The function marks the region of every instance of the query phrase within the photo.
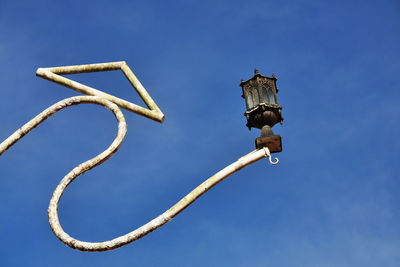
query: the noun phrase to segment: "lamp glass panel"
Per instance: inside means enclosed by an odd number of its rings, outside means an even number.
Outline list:
[[[247,101],[248,107],[249,109],[253,107],[254,106],[253,101],[252,91],[249,91],[247,95]]]
[[[268,88],[268,91],[269,101],[271,104],[275,104],[275,99],[274,94],[270,88]]]
[[[268,104],[269,100],[269,97],[267,93],[267,89],[268,88],[264,87],[262,89],[263,98],[263,102],[267,102]]]
[[[258,93],[256,89],[254,89],[254,105],[258,105],[259,103],[259,97]]]

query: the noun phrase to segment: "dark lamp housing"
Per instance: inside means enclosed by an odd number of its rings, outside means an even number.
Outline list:
[[[265,76],[260,74],[256,68],[254,71],[254,76],[246,81],[241,81],[240,85],[242,88],[242,96],[245,100],[246,104],[246,112],[243,114],[247,117],[247,122],[246,126],[250,129],[255,128],[261,129],[261,136],[255,140],[257,150],[263,147],[268,147],[271,153],[282,151],[281,138],[280,134],[275,136],[271,128],[279,121],[282,125],[283,119],[281,112],[282,108],[278,103],[277,95],[278,89],[276,86],[276,82],[277,78],[272,73],[272,77]]]

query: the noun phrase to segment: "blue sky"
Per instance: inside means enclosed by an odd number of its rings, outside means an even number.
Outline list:
[[[47,221],[47,207],[52,193],[61,178],[75,166],[104,150],[113,141],[117,125],[111,113],[99,106],[82,105],[60,111],[0,157],[0,234],[3,245],[0,254],[0,266],[321,266],[400,266],[399,138],[400,2],[395,0],[371,1],[104,1],[22,1],[0,0],[0,79],[1,83],[0,140],[4,139],[45,108],[60,100],[78,93],[34,76],[38,67],[84,64],[125,60],[166,116],[164,124],[160,124],[123,110],[128,124],[127,136],[119,151],[107,162],[78,178],[68,189],[61,200],[59,214],[62,227],[72,236],[84,241],[103,241],[127,233],[163,212],[212,174],[254,149],[254,138],[259,135],[259,130],[248,131],[244,115],[245,105],[241,95],[240,80],[250,78],[256,66],[263,75],[277,75],[278,97],[283,108],[284,124],[275,126],[273,131],[283,137],[283,149],[278,166],[270,166],[265,159],[242,170],[215,187],[165,226],[136,242],[111,252],[85,253],[68,248],[53,235]],[[75,75],[71,78],[117,96],[143,104],[120,72]]]

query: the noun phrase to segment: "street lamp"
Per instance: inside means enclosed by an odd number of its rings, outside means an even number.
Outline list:
[[[282,107],[278,105],[276,94],[276,78],[264,76],[255,71],[255,75],[246,82],[242,81],[243,96],[246,100],[247,110],[245,114],[248,120],[247,125],[250,129],[254,127],[262,129],[260,138],[256,138],[256,148],[262,148],[249,153],[218,172],[206,180],[170,208],[152,220],[133,231],[127,233],[111,240],[100,242],[86,242],[73,238],[65,232],[61,226],[58,215],[58,205],[61,197],[66,189],[77,177],[102,163],[112,156],[119,148],[125,136],[127,129],[125,118],[120,108],[124,109],[161,123],[164,121],[164,115],[126,63],[125,61],[45,68],[40,68],[36,71],[38,76],[84,94],[62,100],[46,109],[16,131],[0,144],[0,156],[11,147],[48,118],[64,108],[75,105],[87,103],[101,105],[113,112],[118,122],[118,132],[113,142],[105,151],[75,167],[60,181],[51,198],[48,210],[48,215],[50,226],[57,238],[72,248],[84,251],[97,252],[115,249],[135,241],[164,225],[210,189],[234,173],[265,157],[269,158],[269,162],[274,165],[280,161],[275,157],[275,162],[271,160],[271,152],[281,152],[281,136],[273,134],[271,127],[278,122],[282,122],[281,111]],[[148,108],[143,107],[64,77],[61,75],[95,72],[110,71],[113,70],[121,70],[146,104]]]
[[[259,149],[263,147],[268,147],[271,153],[282,151],[281,138],[280,134],[275,136],[271,128],[279,121],[282,125],[283,119],[281,112],[282,107],[278,103],[277,95],[278,89],[276,86],[276,82],[277,78],[272,73],[272,77],[265,76],[260,74],[256,68],[254,71],[254,76],[246,81],[241,81],[240,85],[242,88],[242,96],[245,100],[246,104],[246,112],[243,114],[247,117],[247,122],[246,126],[251,130],[251,127],[261,129],[261,136],[255,139],[256,148]]]

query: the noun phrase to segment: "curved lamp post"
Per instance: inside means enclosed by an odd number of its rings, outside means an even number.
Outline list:
[[[91,252],[112,250],[137,240],[155,230],[171,220],[202,195],[227,177],[245,167],[265,157],[269,158],[270,163],[277,164],[278,160],[272,163],[269,146],[275,153],[277,144],[270,128],[277,122],[282,120],[280,113],[281,108],[277,103],[276,95],[275,78],[271,78],[257,74],[248,81],[242,83],[245,96],[248,100],[248,109],[245,114],[248,119],[248,126],[259,128],[265,133],[257,143],[257,149],[222,169],[202,183],[174,205],[158,216],[140,227],[126,234],[107,241],[99,242],[88,242],[79,240],[68,235],[61,226],[58,216],[58,205],[61,197],[69,185],[80,175],[101,164],[113,155],[119,148],[125,136],[127,129],[125,118],[120,108],[124,109],[153,120],[162,123],[164,119],[164,115],[125,62],[117,62],[46,68],[39,68],[36,75],[84,94],[62,100],[46,109],[15,132],[0,144],[0,156],[23,137],[48,118],[63,108],[86,103],[101,105],[112,111],[118,121],[118,132],[112,144],[100,154],[80,164],[71,170],[60,182],[54,191],[49,204],[48,213],[50,226],[57,238],[70,247],[78,250]],[[111,71],[114,70],[121,70],[146,104],[148,108],[142,107],[120,98],[108,94],[96,89],[61,76],[67,74],[74,74],[92,72]],[[263,87],[272,89],[263,96]],[[259,82],[266,78],[265,82]],[[273,83],[268,82],[272,79]]]

